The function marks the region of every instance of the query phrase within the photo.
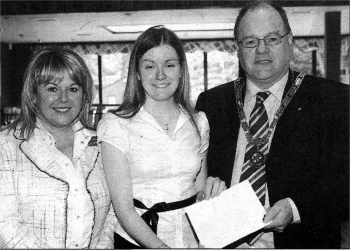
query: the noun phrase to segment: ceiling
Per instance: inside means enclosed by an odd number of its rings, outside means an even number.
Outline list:
[[[5,1],[1,0],[1,26],[0,30],[1,42],[6,43],[66,43],[113,42],[134,41],[139,35],[141,31],[137,26],[142,25],[151,26],[159,24],[164,24],[176,32],[180,38],[190,40],[199,39],[232,38],[234,23],[239,10],[245,3],[245,1],[183,1],[83,1]],[[349,1],[277,1],[285,8],[294,36],[324,36],[324,21],[326,12],[335,11],[341,12],[341,34],[345,35],[349,34]],[[115,26],[116,32],[107,31],[106,26]],[[122,32],[122,26],[132,27],[128,31]]]

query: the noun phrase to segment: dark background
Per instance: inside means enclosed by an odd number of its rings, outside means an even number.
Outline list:
[[[186,0],[174,1],[170,0],[154,1],[137,1],[133,0],[121,1],[120,0],[110,1],[99,0],[95,1],[20,1],[5,1],[1,0],[1,15],[12,15],[39,14],[62,13],[102,12],[134,11],[153,10],[182,9],[187,9],[224,7],[239,8],[244,6],[249,1],[235,0],[227,0],[223,1],[215,0],[208,0],[196,1]],[[302,6],[322,6],[349,5],[349,1],[337,1],[332,0],[324,1],[311,1],[307,0],[303,1],[288,1],[274,1],[283,7]]]

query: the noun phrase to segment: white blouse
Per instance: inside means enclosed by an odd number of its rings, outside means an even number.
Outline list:
[[[204,113],[200,112],[195,115],[195,119],[200,132],[200,139],[195,129],[189,119],[188,115],[181,111],[174,132],[172,136],[168,136],[159,125],[153,116],[142,107],[138,113],[130,119],[124,119],[110,113],[105,114],[98,125],[97,132],[99,142],[107,142],[122,151],[127,157],[132,178],[133,192],[133,198],[140,200],[146,207],[150,208],[155,204],[161,202],[173,202],[186,199],[196,194],[195,182],[196,176],[200,172],[201,162],[203,157],[202,153],[207,150],[209,142],[209,128],[208,121]],[[157,232],[158,237],[171,247],[180,248],[198,247],[198,243],[195,238],[183,209],[176,210],[158,213],[159,217]],[[134,244],[138,244],[131,239],[123,229],[118,224],[117,233]],[[136,208],[136,211],[141,215],[147,210]]]

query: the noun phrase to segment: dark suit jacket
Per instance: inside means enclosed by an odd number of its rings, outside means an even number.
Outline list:
[[[278,121],[272,141],[268,158],[266,164],[266,175],[270,201],[271,206],[278,201],[288,197],[293,200],[300,214],[301,224],[292,224],[282,233],[274,233],[275,248],[340,248],[340,225],[339,220],[344,216],[349,216],[349,97],[349,89],[347,85],[337,82],[307,75],[291,101]],[[205,112],[210,124],[210,142],[208,152],[208,175],[217,177],[226,182],[226,186],[230,186],[240,124],[235,99],[233,81],[203,92],[198,99],[196,109]],[[290,71],[289,78],[284,93],[284,97],[292,84],[291,73],[297,76],[297,72]]]

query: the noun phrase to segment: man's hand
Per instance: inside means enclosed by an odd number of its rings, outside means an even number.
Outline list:
[[[271,229],[276,231],[277,232],[282,232],[292,223],[293,219],[293,213],[292,208],[288,200],[286,199],[282,199],[284,200],[280,200],[273,205],[273,207],[268,209],[266,214],[264,218],[264,223],[268,223],[268,222],[272,221],[270,224],[264,227],[266,229]]]

